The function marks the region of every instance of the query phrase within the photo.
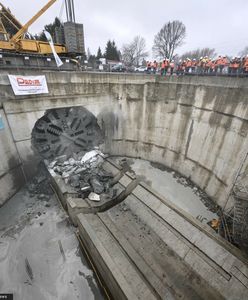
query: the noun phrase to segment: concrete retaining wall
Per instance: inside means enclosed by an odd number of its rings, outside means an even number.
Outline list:
[[[0,189],[0,206],[9,198],[15,194],[21,186],[25,183],[25,179],[18,151],[17,151],[8,122],[3,109],[0,109],[1,126],[0,129]]]
[[[17,97],[13,95],[7,76],[3,74],[0,77],[0,103],[7,117],[14,143],[27,176],[33,175],[34,169],[33,159],[35,154],[31,148],[30,138],[32,129],[36,120],[43,115],[46,109],[59,107],[78,106],[84,106],[97,116],[100,124],[105,131],[106,139],[105,150],[112,154],[139,157],[164,164],[192,179],[199,187],[203,189],[219,204],[224,206],[236,173],[247,150],[248,116],[248,80],[244,78],[200,77],[163,78],[159,77],[128,74],[80,73],[51,72],[46,74],[49,90],[49,95]],[[2,135],[0,139],[2,144]]]

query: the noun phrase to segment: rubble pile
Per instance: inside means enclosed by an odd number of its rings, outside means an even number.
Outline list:
[[[78,193],[78,197],[84,198],[88,197],[91,201],[100,201],[103,196],[113,198],[115,191],[112,187],[112,182],[113,174],[108,172],[104,170],[102,166],[104,162],[105,155],[99,150],[93,150],[86,153],[73,154],[73,156],[68,159],[66,155],[58,157],[48,165],[48,168],[53,170],[57,174],[63,178],[64,182],[74,188]]]

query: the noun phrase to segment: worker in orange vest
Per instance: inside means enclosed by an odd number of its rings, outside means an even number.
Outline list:
[[[243,65],[243,73],[247,75],[248,73],[248,56],[247,54],[245,58],[244,56]]]
[[[192,63],[191,67],[192,73],[195,73],[196,72],[197,62],[195,58],[192,60]]]
[[[242,61],[240,56],[237,57],[237,61],[238,67],[237,72],[239,75],[242,71]]]
[[[226,56],[223,56],[220,62],[220,72],[222,73],[224,68],[227,66],[228,66],[228,61]]]
[[[228,74],[230,75],[234,73],[234,69],[235,61],[236,57],[232,57],[232,59],[230,61],[228,69]]]
[[[214,73],[215,65],[215,60],[214,59],[210,59],[209,68],[209,73],[212,73],[210,74]]]
[[[182,64],[181,62],[182,72],[184,75],[186,72],[187,61],[186,60],[183,60]]]
[[[176,73],[179,77],[179,75],[183,75],[183,71],[182,60],[179,60],[179,61],[176,68]]]
[[[169,66],[169,59],[166,58],[166,60],[165,58],[162,64],[162,67],[163,71],[161,75],[162,75],[166,76]]]
[[[161,64],[161,75],[166,75],[164,74],[165,70],[165,60],[163,60]]]
[[[210,73],[211,68],[212,66],[212,62],[210,58],[207,58],[205,65],[205,73],[208,73],[206,74]]]
[[[206,56],[202,59],[202,63],[203,73],[207,73],[207,67],[208,57]]]
[[[152,64],[152,70],[155,75],[158,67],[158,64],[155,59],[154,62]]]
[[[170,75],[173,75],[173,73],[175,66],[174,60],[173,59],[170,63]]]
[[[237,56],[236,58],[233,65],[233,72],[234,74],[238,74],[238,70],[240,69],[240,61]]]
[[[151,73],[151,69],[152,65],[150,61],[147,61],[147,73],[150,74]]]
[[[198,59],[197,68],[197,73],[200,74],[203,72],[203,66],[204,62],[203,61],[203,57],[200,57],[199,61]]]
[[[191,71],[192,63],[191,59],[187,58],[186,63],[186,67],[185,65],[186,69],[185,67],[186,73],[189,73]]]
[[[215,62],[215,70],[216,74],[217,72],[221,72],[221,65],[222,57],[223,56],[219,55]]]
[[[228,74],[237,74],[239,69],[240,69],[241,63],[240,59],[237,57],[233,57],[230,61],[228,69]]]

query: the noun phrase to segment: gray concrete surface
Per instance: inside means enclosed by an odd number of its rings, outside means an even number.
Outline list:
[[[172,170],[168,170],[162,166],[157,166],[147,161],[139,159],[128,159],[131,169],[144,181],[154,190],[176,205],[204,223],[206,223],[214,218],[218,218],[215,206],[210,199],[206,199],[206,195],[203,196],[201,191],[196,187],[191,185],[186,179],[181,176],[179,176]],[[117,156],[117,160],[119,159]]]
[[[22,167],[21,160],[17,149],[6,117],[3,109],[0,109],[0,112],[2,127],[0,130],[0,207],[8,199],[12,196],[23,186],[25,182],[25,178],[24,173]]]
[[[25,187],[19,192],[0,209],[0,293],[14,293],[14,300],[51,300],[82,299],[86,300],[95,299],[104,299],[97,285],[93,274],[82,254],[72,226],[70,224],[68,217],[62,209],[54,195],[49,199],[44,199],[38,200],[37,195],[32,198]]]
[[[164,79],[159,76],[142,76],[128,74],[82,73],[58,72],[43,72],[47,78],[49,91],[48,95],[14,97],[6,74],[0,74],[0,103],[8,120],[15,144],[20,156],[23,167],[28,177],[33,175],[35,154],[30,145],[31,132],[37,119],[41,117],[47,109],[59,107],[84,106],[97,116],[100,126],[104,129],[106,138],[104,149],[113,155],[127,155],[161,163],[179,172],[193,181],[220,205],[224,206],[235,175],[247,150],[248,118],[247,78],[195,77],[172,77]]]
[[[242,300],[248,298],[248,269],[247,262],[237,250],[215,234],[212,229],[195,220],[182,210],[178,209],[173,203],[158,195],[145,184],[139,184],[123,202],[102,213],[92,214],[78,214],[78,222],[80,235],[85,245],[96,264],[100,273],[105,278],[105,282],[115,299],[207,299],[223,299]]]

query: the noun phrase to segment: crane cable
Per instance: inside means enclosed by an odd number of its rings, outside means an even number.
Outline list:
[[[65,4],[65,0],[62,0],[62,2],[60,10],[59,19],[61,22],[62,24],[62,15],[64,11]]]

